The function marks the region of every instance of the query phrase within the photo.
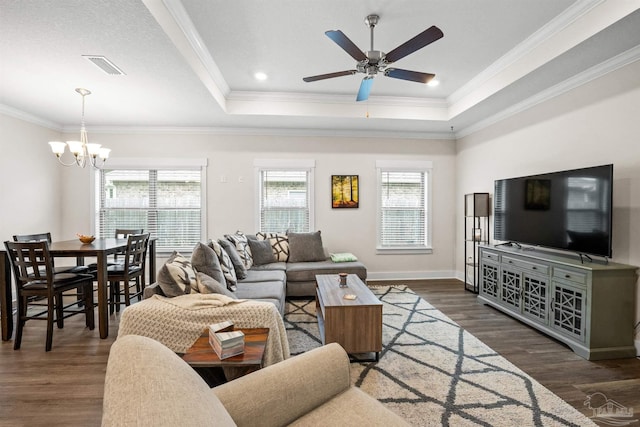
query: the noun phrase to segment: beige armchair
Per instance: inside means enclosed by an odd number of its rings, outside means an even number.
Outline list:
[[[194,370],[173,352],[158,342],[142,336],[128,335],[118,339],[112,346],[106,373],[102,426],[136,425],[141,426],[259,426],[263,427],[293,425],[300,426],[334,425],[407,426],[406,422],[375,399],[350,384],[350,363],[347,355],[338,344],[330,344],[275,364],[220,386],[210,389]]]

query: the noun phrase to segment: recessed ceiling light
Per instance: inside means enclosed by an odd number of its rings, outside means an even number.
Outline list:
[[[430,80],[427,84],[428,86],[433,87],[438,86],[440,84],[439,80],[435,79]]]
[[[254,76],[257,80],[262,81],[266,80],[268,76],[267,75],[266,73],[262,72],[256,72],[254,75]]]

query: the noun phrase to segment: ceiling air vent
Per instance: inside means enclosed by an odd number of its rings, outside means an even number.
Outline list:
[[[110,60],[103,56],[93,55],[81,55],[86,59],[94,64],[106,73],[110,75],[125,75],[125,73],[121,70],[114,64]]]

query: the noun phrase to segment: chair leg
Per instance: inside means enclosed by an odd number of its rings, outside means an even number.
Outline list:
[[[115,294],[116,298],[115,299],[116,303],[115,304],[115,310],[116,312],[120,312],[121,298],[121,286],[119,280],[118,282],[114,282],[115,284]]]
[[[86,325],[92,331],[95,327],[94,315],[93,296],[93,283],[91,282],[83,287],[85,315]]]
[[[130,299],[130,286],[131,284],[129,280],[128,280],[124,282],[124,290],[125,306],[129,306],[131,304]]]
[[[64,313],[63,309],[64,305],[63,304],[63,297],[61,293],[57,293],[54,297],[56,317],[56,323],[58,328],[61,329],[64,327]]]
[[[109,311],[110,315],[114,313],[115,303],[115,285],[117,285],[113,282],[109,282]]]
[[[56,310],[54,306],[54,297],[50,295],[48,299],[47,320],[47,328],[46,343],[45,350],[50,351],[52,347],[52,338],[53,332],[54,314]]]
[[[17,308],[17,318],[16,333],[14,341],[14,350],[20,349],[23,330],[26,321],[25,317],[27,310],[27,297],[23,296],[19,296]]]

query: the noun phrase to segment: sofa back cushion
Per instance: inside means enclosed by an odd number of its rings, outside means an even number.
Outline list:
[[[103,405],[102,426],[162,426],[232,426],[236,425],[220,401],[198,374],[191,367],[172,351],[160,343],[149,338],[136,335],[127,335],[118,338],[111,347],[106,372]]]
[[[218,242],[214,240],[210,240],[208,244],[213,250],[216,254],[220,263],[221,268],[225,279],[227,288],[232,291],[236,291],[237,278],[233,264],[227,253]]]
[[[277,261],[276,260],[271,244],[269,240],[248,240],[249,246],[251,249],[253,260],[253,265],[256,266],[273,263]]]
[[[256,236],[258,240],[269,240],[273,249],[273,251],[278,262],[287,262],[289,259],[289,244],[288,235],[280,233],[264,232],[257,232]]]
[[[244,264],[247,269],[253,265],[253,261],[252,254],[250,248],[248,244],[248,238],[245,234],[240,231],[236,231],[236,233],[232,234],[224,235],[225,238],[234,244],[238,253]]]
[[[206,273],[197,272],[196,277],[198,288],[198,292],[204,294],[222,294],[234,299],[238,298],[236,294],[228,289],[225,285],[222,284],[217,280],[205,274]]]
[[[322,261],[326,259],[325,255],[320,231],[305,233],[288,232],[289,246],[290,255],[289,256],[289,262],[301,262]]]
[[[170,256],[166,262],[160,269],[157,276],[157,282],[164,295],[168,297],[173,297],[190,293],[194,286],[197,290],[196,275],[190,261],[178,252],[174,251]]]
[[[229,257],[234,267],[236,274],[237,279],[242,280],[247,276],[247,269],[239,255],[237,250],[234,244],[229,241],[225,239],[218,239],[218,242],[222,247]]]
[[[213,248],[203,243],[198,242],[195,247],[192,253],[191,260],[192,265],[196,272],[201,272],[221,283],[226,286],[226,280],[218,257]]]

